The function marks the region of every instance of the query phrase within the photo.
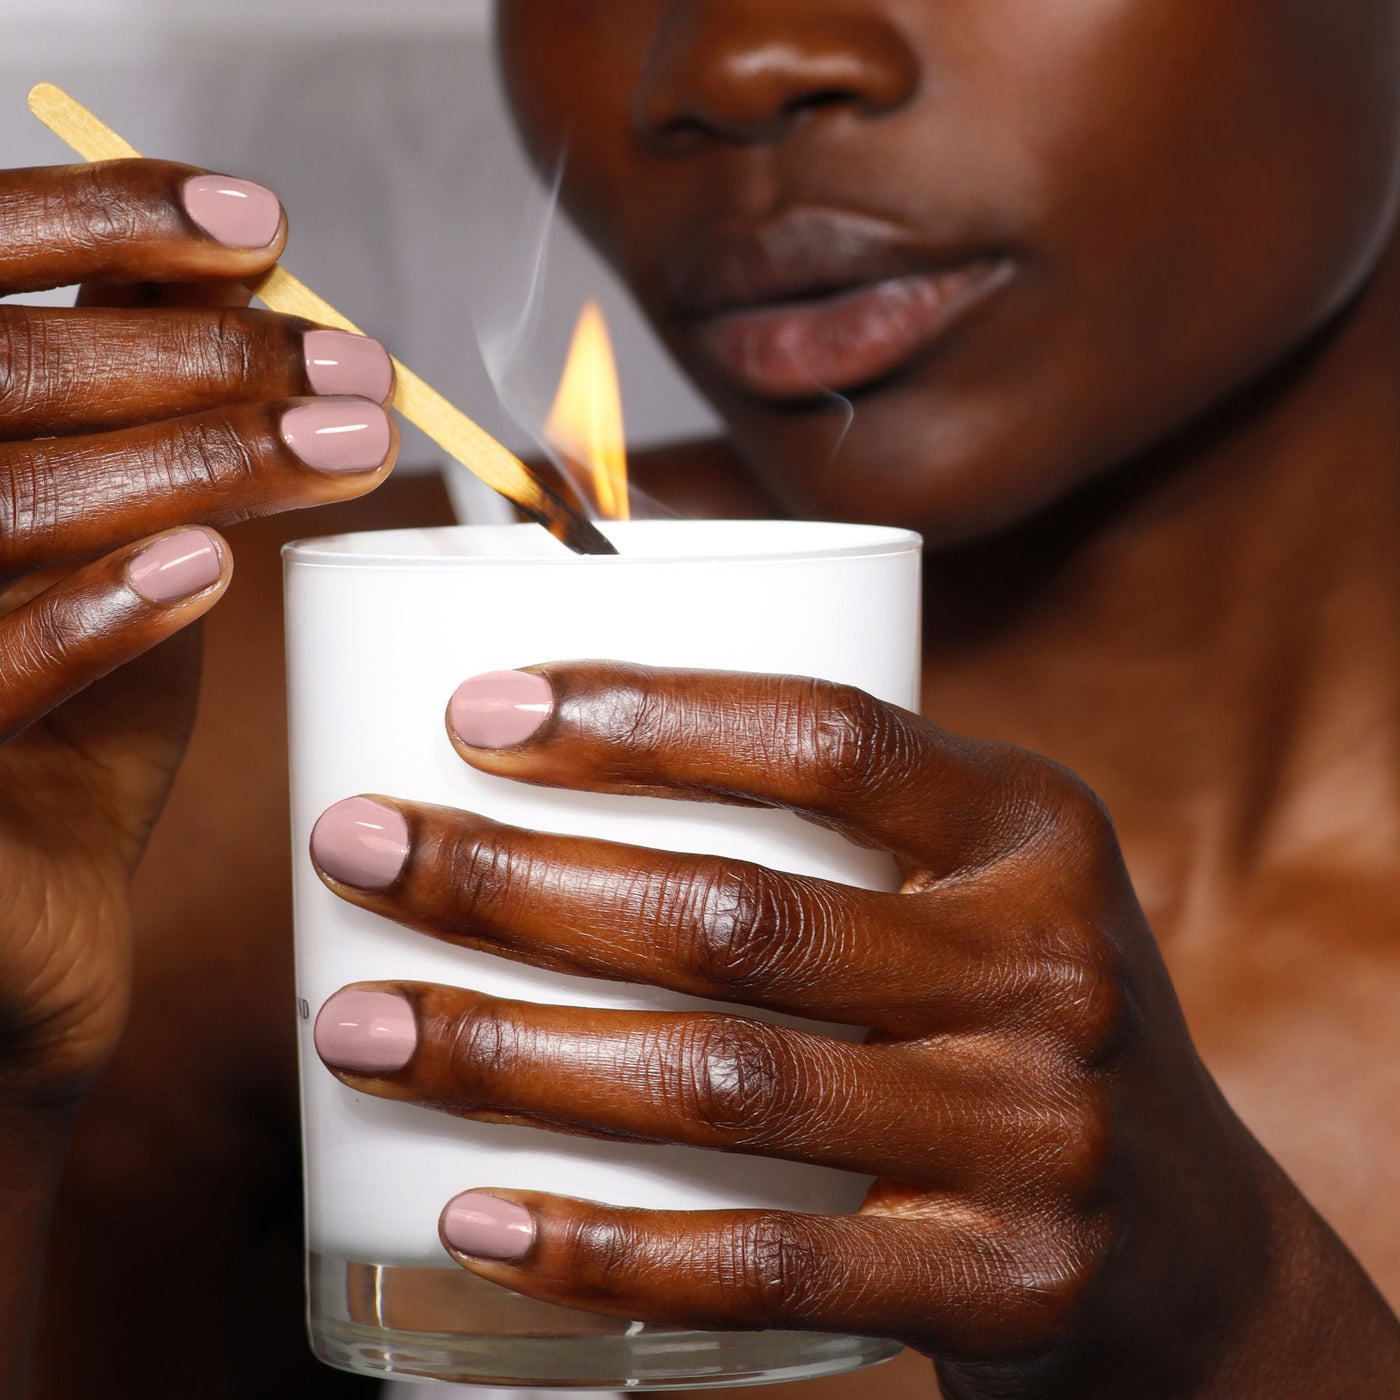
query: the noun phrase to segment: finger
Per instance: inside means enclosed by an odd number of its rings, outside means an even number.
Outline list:
[[[911,1340],[932,1353],[980,1355],[995,1347],[1004,1354],[1046,1342],[1078,1283],[1077,1263],[1015,1246],[983,1227],[972,1212],[934,1204],[904,1215],[819,1216],[766,1210],[680,1212],[623,1209],[554,1195],[497,1188],[461,1194],[446,1205],[438,1225],[444,1246],[459,1264],[485,1279],[536,1298],[607,1315],[690,1328],[815,1330]]]
[[[982,867],[1021,844],[1060,800],[1055,766],[1010,746],[965,740],[854,688],[803,678],[654,669],[601,662],[571,662],[476,677],[460,686],[448,707],[448,730],[462,758],[478,768],[540,785],[782,807],[816,820],[865,845],[887,850],[935,877]]]
[[[232,558],[223,540],[210,530],[193,528],[177,530],[122,548],[73,572],[0,619],[0,742],[4,742],[95,681],[155,646],[206,613],[221,598],[232,574]]]
[[[438,938],[558,971],[655,985],[706,998],[761,1006],[802,1016],[907,1035],[965,1025],[972,1011],[987,1012],[985,995],[970,1005],[965,988],[987,986],[989,968],[1004,968],[1006,989],[1028,985],[1007,963],[1017,951],[953,890],[918,901],[772,871],[749,862],[651,851],[620,844],[527,831],[453,809],[359,796],[328,808],[312,830],[311,853],[318,870],[341,897]]]
[[[267,312],[243,310],[215,312],[171,308],[155,312],[87,311],[0,305],[0,438],[93,432],[183,416],[232,403],[327,394],[362,397],[387,405],[395,385],[391,359],[376,341]]]
[[[0,573],[11,573],[102,553],[133,536],[192,521],[219,524],[360,495],[378,485],[391,468],[397,451],[397,432],[387,412],[363,399],[329,398],[243,406],[100,435],[0,444],[0,479],[8,484],[0,497]]]
[[[756,1020],[718,1013],[653,1013],[539,1004],[496,998],[457,987],[400,982],[343,988],[318,1012],[314,1041],[324,1063],[354,1089],[482,1121],[521,1123],[584,1135],[669,1143],[792,1160],[903,1181],[924,1189],[953,1190],[1015,1158],[1027,1179],[1026,1193],[1067,1185],[1088,1161],[1083,1117],[1036,1088],[1040,1076],[1008,1072],[1009,1058],[990,1050],[984,1037],[965,1044],[945,1038],[937,1047],[855,1044]]]
[[[211,282],[156,282],[124,283],[89,281],[79,287],[74,305],[78,308],[155,309],[180,307],[214,309],[238,309],[247,307],[253,299],[256,281],[223,280]]]
[[[91,281],[122,283],[246,280],[272,267],[286,243],[286,218],[275,195],[261,186],[171,162],[142,159],[0,172],[0,205],[6,235],[0,249],[0,292],[15,293]]]

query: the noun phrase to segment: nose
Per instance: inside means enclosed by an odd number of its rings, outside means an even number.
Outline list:
[[[748,143],[779,141],[798,121],[830,108],[877,117],[906,103],[919,86],[917,57],[898,29],[870,4],[825,5],[787,0],[679,0],[666,6],[639,85],[634,115],[639,134],[652,146],[672,151],[705,137]]]

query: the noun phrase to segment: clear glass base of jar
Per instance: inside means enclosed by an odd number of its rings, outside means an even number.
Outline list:
[[[313,1352],[328,1365],[363,1374],[501,1386],[643,1390],[730,1386],[795,1380],[840,1373],[887,1360],[902,1350],[897,1343],[878,1339],[800,1332],[701,1332],[634,1323],[558,1307],[509,1292],[455,1267],[413,1267],[360,1263],[313,1252],[308,1257],[309,1328]]]

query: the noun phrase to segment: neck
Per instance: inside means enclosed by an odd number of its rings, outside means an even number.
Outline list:
[[[1322,860],[1348,876],[1394,867],[1400,836],[1396,757],[1400,686],[1400,257],[1393,255],[1349,310],[1268,379],[1166,448],[1007,536],[928,559],[925,712],[949,729],[1004,738],[1049,755],[1077,771],[1101,793],[1116,818],[1143,897],[1155,919],[1182,930],[1211,919],[1261,871]]]

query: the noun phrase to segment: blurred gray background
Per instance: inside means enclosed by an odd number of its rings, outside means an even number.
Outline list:
[[[284,264],[517,451],[528,450],[583,298],[597,296],[616,337],[629,441],[634,445],[699,435],[713,428],[714,418],[673,367],[614,279],[567,225],[549,230],[546,283],[536,331],[505,385],[524,425],[504,412],[478,346],[508,337],[525,311],[533,253],[545,229],[546,191],[528,171],[504,110],[493,65],[490,0],[42,0],[0,0],[0,164],[6,167],[67,163],[68,149],[29,115],[25,96],[33,82],[49,79],[70,91],[141,150],[259,181],[279,192],[293,229]],[[414,431],[404,433],[403,467],[437,465],[442,453]],[[68,291],[42,300],[70,302]]]

